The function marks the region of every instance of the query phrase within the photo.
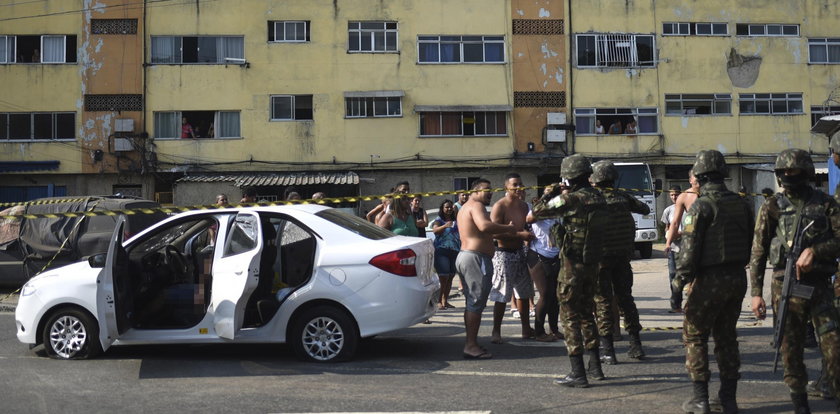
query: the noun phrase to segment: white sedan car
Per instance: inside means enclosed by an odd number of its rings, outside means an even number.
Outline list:
[[[187,212],[176,215],[151,227],[123,243],[123,219],[118,223],[106,254],[91,256],[89,260],[48,271],[32,279],[23,287],[15,315],[18,340],[33,346],[43,343],[48,356],[60,359],[81,359],[95,356],[112,345],[179,343],[290,343],[296,354],[304,360],[328,362],[351,359],[361,338],[408,327],[428,319],[436,311],[439,283],[433,268],[433,245],[429,239],[399,236],[336,209],[313,205],[298,205]]]

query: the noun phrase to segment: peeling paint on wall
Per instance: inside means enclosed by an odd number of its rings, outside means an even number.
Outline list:
[[[541,8],[539,12],[539,17],[543,18],[547,18],[550,17],[550,13],[549,11],[544,9],[545,8]]]
[[[681,120],[681,125],[683,129],[688,128],[689,120],[689,118],[687,117],[682,117]]]
[[[524,16],[525,14],[523,10],[519,9],[517,9],[516,12],[519,16]]]
[[[718,144],[717,149],[720,153],[725,154],[727,154],[727,151],[726,147],[722,144]]]
[[[734,87],[748,88],[754,85],[758,77],[762,60],[761,56],[745,56],[738,54],[736,50],[732,48],[727,59],[727,73]]]
[[[638,76],[640,72],[636,69],[627,69],[625,72],[625,76],[629,79],[630,79],[635,76]]]
[[[558,56],[558,53],[553,51],[549,49],[547,40],[546,42],[541,43],[541,51],[543,55],[543,58],[548,59]]]
[[[545,63],[544,63],[540,65],[540,70],[544,76],[545,75],[547,74],[547,67]]]
[[[562,85],[563,81],[563,71],[564,70],[560,69],[555,73],[554,77],[558,84]]]

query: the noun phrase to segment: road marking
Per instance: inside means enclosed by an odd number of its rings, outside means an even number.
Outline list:
[[[407,412],[329,412],[329,414],[491,414],[493,411],[409,411]],[[312,413],[284,413],[287,414],[314,414]],[[325,411],[320,413],[314,413],[317,414],[327,414]]]

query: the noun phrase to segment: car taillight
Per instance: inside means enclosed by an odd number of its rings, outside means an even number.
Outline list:
[[[417,275],[415,264],[416,260],[416,255],[412,249],[405,249],[386,253],[376,256],[370,260],[370,264],[382,270],[401,276],[411,277]]]

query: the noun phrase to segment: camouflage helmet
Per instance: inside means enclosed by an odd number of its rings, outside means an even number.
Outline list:
[[[592,168],[588,159],[588,158],[580,154],[573,154],[575,155],[568,156],[563,159],[561,163],[561,178],[571,180],[583,176],[589,176],[592,172]]]
[[[605,183],[603,182],[614,183],[618,178],[618,172],[613,163],[608,160],[601,160],[592,164],[592,173],[589,180],[594,183]]]
[[[784,150],[777,157],[774,169],[778,172],[781,170],[792,169],[802,169],[810,179],[815,176],[815,168],[811,156],[807,151],[801,149],[793,148]]]
[[[840,134],[836,134],[830,139],[829,146],[829,147],[833,153],[838,154],[840,154]]]
[[[725,177],[728,173],[724,157],[722,153],[716,150],[703,150],[697,153],[696,160],[692,168],[692,172],[695,176],[711,173],[718,173]]]

